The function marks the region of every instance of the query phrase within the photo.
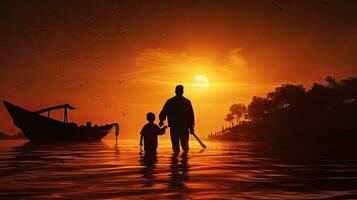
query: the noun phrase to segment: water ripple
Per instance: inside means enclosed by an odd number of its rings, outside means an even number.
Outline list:
[[[305,152],[290,152],[284,149],[261,148],[260,144],[246,143],[208,142],[209,149],[202,151],[198,145],[192,142],[189,154],[172,154],[169,143],[161,140],[158,155],[147,155],[136,146],[137,141],[120,141],[119,146],[109,139],[102,142],[71,144],[37,144],[15,141],[0,141],[0,199],[116,199],[120,198],[127,199],[136,198],[153,199],[234,199],[238,198],[261,199],[311,199],[334,198],[357,198],[357,161],[356,154],[348,156],[332,155],[316,152],[309,154]]]

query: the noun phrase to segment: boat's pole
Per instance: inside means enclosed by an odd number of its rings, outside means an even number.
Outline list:
[[[67,115],[67,109],[65,106],[64,111],[64,123],[67,123],[68,120]]]
[[[115,126],[115,130],[116,142],[117,144],[117,140],[119,135],[119,124],[117,123],[112,124]]]

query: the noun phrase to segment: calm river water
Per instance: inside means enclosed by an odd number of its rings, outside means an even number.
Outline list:
[[[189,155],[172,155],[169,142],[160,141],[158,152],[157,156],[146,156],[137,145],[138,141],[120,141],[117,146],[113,140],[105,140],[101,142],[77,144],[65,144],[39,145],[17,140],[2,140],[0,144],[0,199],[140,199],[308,199],[321,199],[330,197],[338,199],[357,199],[357,155],[352,153],[330,151],[326,150],[319,152],[316,147],[304,148],[304,151],[288,151],[283,148],[277,149],[266,147],[253,143],[206,142],[209,149],[203,150],[192,140]]]

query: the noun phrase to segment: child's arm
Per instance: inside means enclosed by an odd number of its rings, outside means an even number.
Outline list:
[[[169,127],[165,126],[162,128],[158,128],[158,135],[162,135],[165,134],[166,128],[167,128]]]
[[[143,146],[142,139],[143,141],[144,135],[144,127],[146,126],[144,126],[141,131],[140,134],[140,144],[139,142],[140,146]]]
[[[143,146],[142,142],[143,138],[143,135],[141,133],[140,142],[140,146]]]

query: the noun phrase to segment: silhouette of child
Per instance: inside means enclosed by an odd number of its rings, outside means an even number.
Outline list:
[[[162,127],[164,128],[159,128],[159,126],[154,123],[155,119],[155,114],[151,112],[148,112],[146,116],[148,123],[144,125],[144,126],[141,131],[140,144],[140,146],[143,146],[143,144],[142,142],[144,138],[144,147],[145,152],[156,152],[157,146],[158,146],[158,142],[157,135],[163,135],[167,126]]]

